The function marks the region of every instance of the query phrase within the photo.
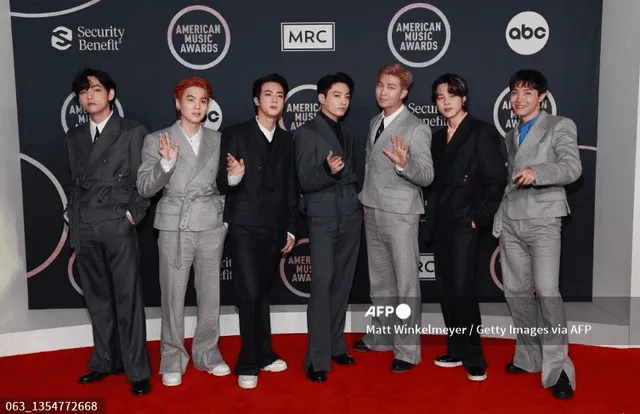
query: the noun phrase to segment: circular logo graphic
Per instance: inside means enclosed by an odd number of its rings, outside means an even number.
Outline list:
[[[196,5],[184,8],[175,15],[170,23],[167,34],[168,46],[175,59],[184,66],[196,70],[204,70],[213,67],[222,61],[229,50],[230,42],[230,32],[228,24],[220,13],[209,7]]]
[[[283,282],[288,289],[293,293],[298,296],[306,298],[310,297],[311,264],[310,253],[309,238],[298,240],[291,254],[281,259],[280,264],[280,275]]]
[[[544,17],[536,12],[528,11],[520,13],[513,17],[507,26],[505,35],[508,44],[512,50],[521,55],[531,55],[540,51],[547,43],[549,36],[549,27]]]
[[[519,118],[512,109],[510,99],[510,90],[508,86],[501,92],[494,105],[493,114],[494,123],[497,129],[503,137],[505,136],[508,131],[514,128],[517,123]],[[555,115],[557,114],[557,106],[554,98],[550,91],[547,91],[545,100],[541,104],[541,108],[550,114]]]
[[[10,14],[13,17],[32,18],[46,18],[59,16],[69,14],[82,10],[95,4],[102,0],[98,0],[82,1],[77,0],[73,2],[74,3],[80,3],[76,6],[61,10],[55,11],[45,11],[38,13],[32,13],[30,12],[26,13],[14,11],[11,11]],[[47,6],[51,3],[56,3],[54,2],[38,2],[43,6]],[[11,9],[14,9],[20,5],[18,4],[11,4]],[[72,3],[69,1],[65,1],[65,3]]]
[[[397,317],[402,320],[406,320],[411,314],[411,309],[409,305],[402,303],[396,307],[396,308],[395,312]]]
[[[65,133],[70,129],[89,122],[89,115],[81,106],[75,93],[71,93],[65,100],[62,106],[61,113],[61,124],[65,132]],[[117,99],[115,100],[116,108],[120,116],[124,118],[124,112],[120,103]]]
[[[494,283],[500,290],[504,290],[501,280],[502,276],[501,273],[500,260],[499,256],[500,252],[500,247],[498,246],[494,251],[491,257],[490,262],[490,274]],[[499,277],[498,275],[499,272]]]
[[[20,159],[32,165],[41,171],[51,182],[54,186],[60,198],[63,211],[67,206],[67,198],[64,190],[59,182],[51,171],[38,161],[22,153],[19,155]],[[31,277],[41,272],[45,269],[55,260],[62,250],[66,241],[68,234],[68,226],[63,221],[63,229],[58,243],[46,260],[34,269],[27,271],[27,277]]]
[[[451,30],[448,20],[442,11],[430,4],[424,3],[414,3],[404,7],[394,15],[388,27],[387,38],[390,49],[397,60],[409,66],[418,68],[430,66],[442,58],[448,49],[451,38]]]
[[[304,84],[291,89],[285,98],[285,105],[282,117],[279,122],[281,128],[291,132],[298,128],[308,121],[312,120],[321,109],[317,96],[317,89],[316,85],[308,84]]]
[[[218,131],[221,125],[222,121],[222,112],[221,108],[216,101],[211,98],[210,99],[207,110],[207,114],[204,126],[211,129]]]

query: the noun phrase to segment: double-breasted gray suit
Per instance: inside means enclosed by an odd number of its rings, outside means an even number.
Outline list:
[[[536,327],[549,330],[549,334],[537,335],[518,335],[513,365],[530,372],[542,371],[542,383],[544,387],[554,386],[564,369],[573,388],[575,388],[575,369],[568,355],[568,336],[550,331],[557,326],[566,327],[566,317],[559,289],[559,274],[561,243],[561,217],[571,214],[564,186],[577,180],[583,172],[577,142],[577,129],[575,123],[568,118],[550,115],[543,110],[519,146],[519,124],[506,135],[509,177],[513,177],[521,169],[529,167],[535,172],[536,178],[532,186],[518,187],[511,179],[507,185],[503,199],[494,220],[493,235],[499,237],[501,253],[501,266],[505,296],[510,309],[515,328]]]
[[[184,304],[190,269],[194,267],[198,312],[197,325],[193,340],[192,351],[195,367],[200,370],[209,371],[224,361],[218,349],[219,329],[219,294],[220,268],[226,231],[223,221],[224,198],[217,189],[216,178],[218,171],[220,144],[220,133],[202,126],[197,156],[177,121],[173,126],[147,135],[144,142],[137,184],[143,197],[151,197],[162,190],[162,197],[157,206],[153,227],[159,230],[159,265],[162,314],[161,337],[161,360],[160,373],[185,373],[189,357],[184,346]],[[168,133],[172,144],[179,141],[179,155],[168,171],[166,159],[164,167],[158,149],[158,139],[161,132]]]
[[[435,177],[430,147],[432,134],[430,128],[403,106],[402,110],[384,130],[374,144],[375,135],[383,118],[381,114],[371,118],[366,148],[366,159],[364,183],[358,198],[367,210],[364,217],[369,268],[371,304],[378,306],[396,306],[401,303],[409,304],[411,311],[409,318],[402,320],[382,316],[372,318],[373,327],[391,327],[405,324],[412,329],[421,324],[421,293],[418,271],[420,260],[418,239],[420,215],[424,213],[425,206],[421,188],[429,186]],[[362,340],[372,350],[394,350],[395,359],[415,364],[421,362],[420,335],[378,334],[369,332]],[[382,152],[383,147],[392,150],[392,140],[394,136],[402,137],[409,146],[408,162],[402,171]]]

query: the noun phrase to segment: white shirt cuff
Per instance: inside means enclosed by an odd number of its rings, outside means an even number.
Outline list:
[[[394,164],[396,171],[399,173],[403,172],[404,168],[399,166],[400,165]]]
[[[135,222],[130,212],[129,211],[128,209],[126,212],[127,217],[131,219],[131,222],[132,220],[135,224]]]
[[[170,160],[166,160],[165,158],[161,158],[161,162],[160,160],[161,166],[162,168],[165,173],[168,173],[173,167],[175,165],[176,159]]]
[[[244,173],[238,176],[234,176],[228,175],[228,185],[230,186],[234,186],[238,185],[241,181],[244,175]]]
[[[293,240],[295,244],[295,240],[296,240],[294,235],[289,232],[287,232],[288,236],[290,236]]]

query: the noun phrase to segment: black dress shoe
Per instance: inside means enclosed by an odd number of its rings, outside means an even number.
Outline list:
[[[89,371],[81,376],[78,381],[81,384],[88,384],[100,381],[110,375],[109,373],[105,373],[93,371]]]
[[[353,357],[348,354],[342,354],[340,355],[332,356],[331,358],[333,362],[334,362],[341,365],[351,365],[355,364],[355,361]]]
[[[326,372],[322,371],[316,371],[314,370],[312,365],[311,364],[307,370],[307,375],[308,379],[314,382],[322,382],[326,381]]]
[[[150,384],[148,380],[141,380],[143,381],[132,382],[131,391],[131,393],[135,396],[141,396],[149,393],[151,389],[151,388]]]
[[[462,360],[446,354],[438,356],[434,361],[434,364],[440,367],[450,368],[455,367],[461,366],[463,365]]]
[[[518,374],[527,373],[527,371],[523,370],[524,369],[518,367],[513,364],[513,362],[509,362],[505,367],[505,372],[509,374]]]
[[[552,388],[552,393],[555,398],[563,400],[570,399],[573,395],[573,390],[570,383],[568,377],[564,371],[563,371],[560,376],[556,384]]]
[[[372,351],[362,340],[358,340],[360,341],[355,342],[353,346],[356,351],[363,352],[368,352]]]
[[[392,371],[398,373],[410,371],[415,365],[411,363],[397,359],[393,359],[392,364]]]

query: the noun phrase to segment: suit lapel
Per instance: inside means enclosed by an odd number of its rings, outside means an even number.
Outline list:
[[[175,141],[179,141],[179,158],[181,158],[190,165],[193,166],[196,160],[196,156],[191,145],[188,141],[185,135],[179,125],[179,121],[175,121],[177,122],[171,127],[170,131],[170,135],[171,145],[173,145]]]
[[[410,113],[406,106],[389,125],[387,125],[379,137],[377,141],[373,144],[372,149],[376,150],[380,150],[384,147],[391,142],[391,137],[397,136],[404,137],[403,134],[405,125],[405,121],[408,117]],[[379,119],[372,125],[375,129],[371,138],[375,137],[375,132],[379,126]],[[370,154],[374,153],[372,151]]]
[[[93,145],[91,137],[90,128],[90,122],[86,122],[82,130],[76,136],[78,143],[84,154],[84,158],[85,160],[89,159],[93,150]]]
[[[219,143],[215,142],[215,138],[208,131],[208,130],[201,126],[202,132],[201,141],[199,147],[198,152],[190,177],[188,181],[190,182],[193,178],[197,176],[207,163],[209,161],[211,154]]]
[[[338,155],[343,156],[344,151],[341,146],[337,137],[333,130],[320,114],[319,112],[314,119],[313,122],[315,122],[318,129],[321,137],[328,143],[334,155]]]
[[[119,135],[120,131],[120,122],[121,118],[114,113],[106,124],[103,130],[100,134],[98,141],[93,145],[88,164],[91,165],[108,149]],[[91,142],[91,135],[89,135],[89,139]]]
[[[517,149],[514,159],[523,156],[533,148],[541,140],[545,133],[548,120],[548,114],[543,109],[538,118],[529,131],[521,145]],[[516,144],[519,138],[518,127],[514,128],[514,141]]]

